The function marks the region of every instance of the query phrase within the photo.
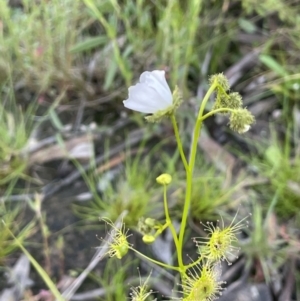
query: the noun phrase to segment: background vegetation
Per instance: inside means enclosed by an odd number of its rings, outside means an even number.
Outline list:
[[[208,76],[223,71],[236,91],[241,93],[247,106],[256,118],[256,123],[247,135],[237,136],[228,129],[226,120],[219,116],[207,122],[200,139],[190,222],[190,237],[204,234],[199,221],[223,219],[230,223],[239,205],[240,218],[252,212],[249,227],[241,234],[241,255],[222,277],[228,282],[228,289],[221,300],[237,300],[240,293],[251,300],[300,300],[299,284],[300,168],[300,80],[299,59],[300,1],[266,0],[219,1],[143,0],[0,0],[0,215],[3,222],[0,226],[0,301],[15,300],[53,300],[43,281],[46,276],[33,269],[29,270],[28,259],[22,257],[19,245],[25,246],[61,292],[88,266],[101,242],[96,237],[106,236],[107,230],[99,217],[107,217],[114,221],[127,209],[126,223],[133,233],[132,244],[146,252],[152,252],[161,260],[172,260],[172,249],[166,233],[154,247],[143,247],[139,234],[135,233],[138,219],[143,216],[159,218],[162,206],[162,195],[154,180],[160,172],[169,172],[174,178],[170,192],[172,214],[179,215],[182,207],[183,172],[170,123],[166,119],[162,124],[147,125],[142,116],[124,109],[122,103],[127,97],[127,87],[136,82],[141,72],[147,70],[164,69],[171,88],[178,84],[183,94],[184,102],[179,112],[178,118],[185,149],[189,150],[194,114],[207,88]],[[150,285],[160,301],[163,296],[170,296],[176,281],[173,276],[130,255],[124,263],[99,261],[74,296],[74,300],[122,300],[129,296],[129,285],[139,284],[139,278],[152,271]],[[251,294],[251,286],[259,292],[257,299]],[[187,255],[192,241],[186,240]],[[141,275],[134,269],[138,264],[141,268]]]

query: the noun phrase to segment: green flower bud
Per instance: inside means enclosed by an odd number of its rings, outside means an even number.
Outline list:
[[[222,73],[218,73],[220,74],[216,74],[210,77],[209,82],[210,85],[214,84],[215,82],[219,85],[218,86],[222,88],[225,92],[229,90],[230,88],[229,82],[225,75]]]
[[[237,109],[241,108],[242,104],[242,98],[240,94],[236,92],[233,92],[229,94],[228,95],[221,92],[217,94],[216,101],[214,105],[212,110],[227,108],[232,109]],[[218,113],[224,114],[228,114],[228,112],[220,112]]]
[[[152,218],[146,218],[144,222],[147,226],[151,227],[155,227],[156,224],[156,220]]]
[[[239,93],[235,92],[233,92],[228,95],[229,96],[228,105],[227,107],[233,109],[237,109],[241,108],[242,104],[242,97]]]
[[[152,235],[144,235],[142,239],[144,243],[148,244],[152,244],[155,240],[155,237]]]
[[[229,96],[223,93],[218,93],[216,99],[215,103],[212,109],[212,111],[219,109],[228,108],[229,98]],[[227,114],[229,113],[225,111],[223,112],[218,112],[218,114]]]
[[[162,174],[158,177],[156,179],[157,183],[161,184],[162,185],[167,185],[171,183],[172,179],[171,175],[170,175],[166,173],[165,173],[163,174]]]
[[[251,123],[252,125],[255,121],[255,119],[253,115],[246,109],[245,109],[239,108],[241,109],[236,109],[235,111],[231,113],[229,121],[229,125],[231,129],[241,134],[242,133],[244,133],[250,129]]]
[[[139,232],[143,233],[141,234],[146,234],[150,233],[153,229],[153,227],[146,224],[145,222],[145,218],[143,217],[141,217],[138,222],[138,228]]]

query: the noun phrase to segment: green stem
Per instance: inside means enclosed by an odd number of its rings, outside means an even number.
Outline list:
[[[27,257],[42,279],[48,287],[51,292],[58,301],[65,301],[55,284],[51,279],[47,273],[31,255],[19,240],[11,231],[6,225],[3,220],[2,222],[4,226],[9,233],[14,239],[16,243],[23,252]]]
[[[49,276],[50,274],[51,276],[51,264],[49,248],[48,237],[46,226],[44,223],[44,221],[41,213],[39,211],[38,216],[38,218],[41,232],[44,246],[43,248],[45,261],[45,270]]]
[[[209,117],[217,113],[226,112],[232,112],[236,111],[234,109],[226,108],[219,108],[221,109],[216,109],[212,111],[209,112],[200,118],[201,122],[202,122]]]
[[[131,247],[129,248],[140,256],[147,260],[152,262],[160,266],[164,267],[168,269],[174,270],[178,272],[180,271],[180,268],[179,267],[171,266],[155,260],[147,256],[142,253]]]
[[[198,264],[204,259],[202,255],[198,258],[198,259],[190,264],[185,266],[186,269],[188,269]]]
[[[186,184],[186,191],[184,207],[182,217],[180,231],[179,236],[179,240],[180,252],[177,254],[180,268],[183,264],[182,252],[183,242],[188,215],[190,206],[192,190],[192,179],[195,162],[197,148],[198,140],[200,134],[202,123],[202,118],[206,104],[209,98],[215,89],[218,85],[215,81],[209,89],[206,94],[203,100],[199,111],[194,129],[191,151],[189,162],[189,168],[187,173]]]
[[[181,249],[180,244],[179,246],[177,234],[173,224],[172,223],[169,213],[167,199],[167,187],[168,186],[164,185],[164,208],[166,220],[166,222],[168,225],[171,231],[175,245],[177,253],[178,255],[178,253]],[[183,265],[184,264],[180,261],[178,261],[179,265],[179,267],[182,267]]]
[[[155,238],[159,236],[165,229],[169,227],[169,223],[167,221],[163,226],[159,227],[159,228],[156,232],[154,236]]]
[[[184,155],[183,147],[181,141],[177,124],[176,119],[174,114],[172,114],[171,118],[173,126],[176,139],[176,140],[178,147],[181,158],[185,168],[186,172],[188,172],[189,168],[186,158],[185,153]]]

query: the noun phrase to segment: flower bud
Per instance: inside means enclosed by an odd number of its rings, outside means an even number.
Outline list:
[[[152,236],[155,234],[157,225],[159,224],[155,219],[151,218],[146,218],[146,220],[144,217],[140,218],[138,224],[138,228],[139,232],[145,236]]]
[[[210,85],[217,83],[219,87],[221,87],[225,92],[229,90],[230,88],[229,82],[225,75],[222,73],[218,73],[220,74],[216,74],[210,77],[209,82]]]
[[[255,121],[255,119],[253,115],[246,109],[244,109],[240,108],[231,113],[229,121],[229,125],[231,129],[241,134],[242,133],[244,133],[250,129],[250,125],[254,123]]]
[[[152,228],[155,227],[156,223],[156,220],[152,218],[146,218],[144,222],[147,226],[152,227]]]
[[[155,237],[152,235],[144,235],[142,239],[144,243],[148,244],[152,244],[155,240]]]
[[[228,95],[221,92],[220,91],[217,95],[215,103],[212,110],[227,108],[230,109],[237,109],[241,108],[242,104],[242,98],[240,94],[236,92],[233,92],[229,94]],[[228,112],[219,112],[222,114],[228,114]]]
[[[171,175],[170,175],[166,173],[165,173],[163,174],[162,174],[158,177],[156,179],[157,183],[161,184],[162,185],[167,185],[171,183],[172,179]]]
[[[233,109],[237,109],[241,108],[242,104],[242,99],[241,95],[237,92],[233,92],[228,95],[229,96],[228,105],[227,107]]]

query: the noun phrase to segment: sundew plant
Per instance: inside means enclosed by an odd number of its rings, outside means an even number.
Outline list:
[[[236,222],[237,214],[229,226],[225,226],[223,221],[216,224],[207,223],[203,226],[208,234],[206,238],[195,238],[195,253],[199,254],[197,259],[188,264],[184,264],[183,255],[184,240],[192,195],[192,182],[197,150],[197,146],[202,124],[206,119],[216,114],[226,114],[229,118],[229,128],[241,134],[247,132],[254,121],[254,117],[247,109],[242,107],[242,98],[238,93],[230,91],[230,87],[227,78],[222,74],[212,75],[209,80],[210,86],[201,103],[195,124],[189,157],[185,154],[178,129],[176,118],[176,112],[179,108],[182,100],[177,86],[172,93],[166,81],[164,71],[156,70],[142,73],[137,84],[129,88],[129,97],[124,102],[125,107],[132,110],[147,114],[146,120],[150,122],[158,122],[163,118],[169,118],[172,123],[177,144],[186,175],[185,197],[179,233],[175,229],[174,222],[169,212],[167,193],[167,187],[172,181],[172,175],[165,173],[158,176],[156,180],[163,188],[164,213],[165,219],[163,223],[149,217],[143,218],[139,223],[138,227],[143,236],[144,243],[151,244],[165,230],[169,228],[172,234],[176,251],[177,260],[176,265],[169,265],[144,255],[134,248],[128,241],[128,234],[125,224],[119,229],[109,222],[112,227],[111,239],[108,245],[107,255],[120,259],[131,250],[148,260],[166,269],[177,271],[180,275],[181,281],[179,291],[180,297],[173,297],[174,300],[195,301],[209,301],[217,299],[222,293],[224,282],[220,281],[220,261],[229,261],[229,256],[236,255],[238,249],[232,245],[237,241],[237,234],[245,225],[245,219]],[[146,289],[144,284],[133,290],[132,300],[145,300],[152,293]],[[216,96],[211,111],[205,113],[205,107],[212,95]]]

